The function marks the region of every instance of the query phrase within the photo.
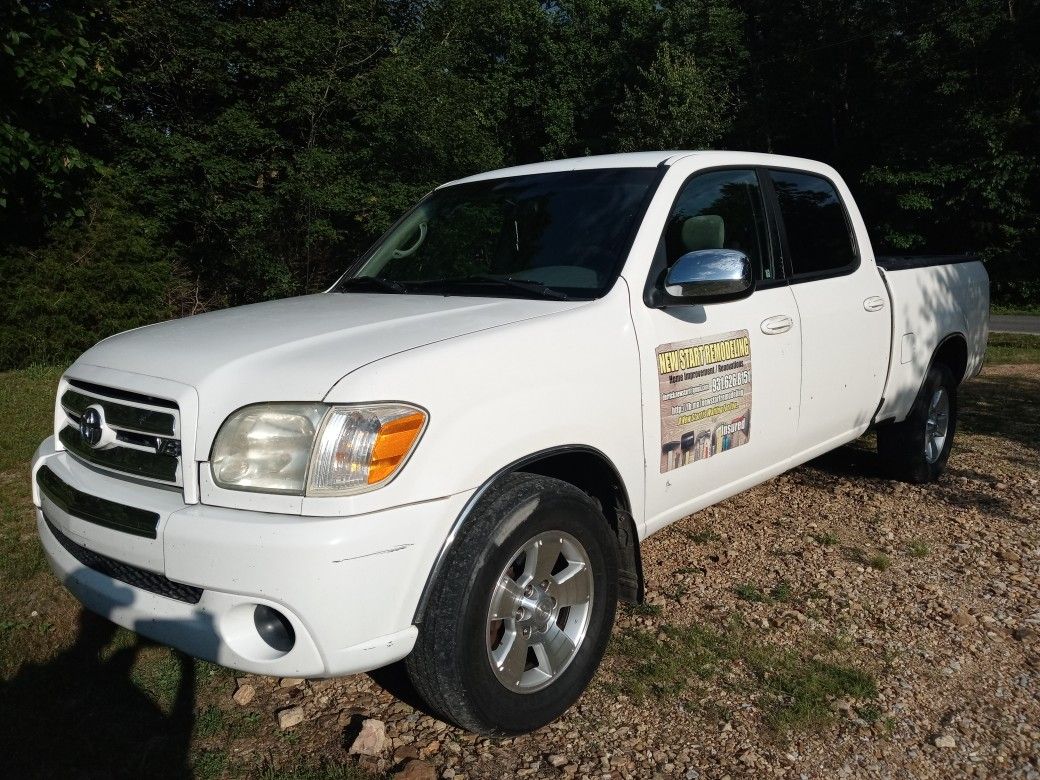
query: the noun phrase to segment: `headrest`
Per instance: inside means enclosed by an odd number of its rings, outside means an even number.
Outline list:
[[[718,215],[708,214],[687,218],[683,223],[681,231],[681,239],[686,252],[708,249],[720,249],[724,247],[725,239],[725,226],[723,218]]]

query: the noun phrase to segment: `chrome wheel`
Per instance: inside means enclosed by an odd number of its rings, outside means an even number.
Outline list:
[[[947,438],[949,423],[949,397],[945,388],[939,387],[933,394],[930,401],[927,416],[924,448],[927,462],[931,464],[938,460],[942,452]]]
[[[543,689],[557,679],[575,658],[588,630],[593,594],[593,578],[587,552],[576,538],[564,532],[552,531],[535,536],[518,549],[497,579],[487,615],[487,655],[496,676],[506,688],[519,693],[531,693]]]

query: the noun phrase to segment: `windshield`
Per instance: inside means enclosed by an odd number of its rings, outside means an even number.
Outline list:
[[[450,186],[434,191],[401,219],[334,288],[338,291],[361,290],[368,292],[479,295],[588,299],[603,295],[617,278],[637,220],[641,217],[658,176],[655,168],[626,168],[539,174],[486,180]]]

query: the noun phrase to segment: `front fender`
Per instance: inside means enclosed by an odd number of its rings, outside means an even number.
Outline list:
[[[303,514],[352,514],[358,512],[358,498],[371,505],[370,511],[387,506],[428,500],[478,488],[499,470],[533,453],[564,445],[583,445],[602,452],[615,466],[627,487],[638,525],[643,509],[643,457],[638,352],[628,306],[628,289],[621,280],[606,297],[577,308],[474,333],[390,356],[365,366],[341,380],[325,398],[330,403],[396,400],[418,404],[431,413],[427,430],[402,472],[385,488],[349,499],[304,499]]]

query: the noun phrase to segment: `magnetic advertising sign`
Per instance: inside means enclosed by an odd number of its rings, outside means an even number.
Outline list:
[[[659,378],[661,428],[661,473],[691,464],[745,444],[750,441],[752,396],[752,375],[750,339],[747,329],[697,339],[661,345],[656,350],[656,362]]]

